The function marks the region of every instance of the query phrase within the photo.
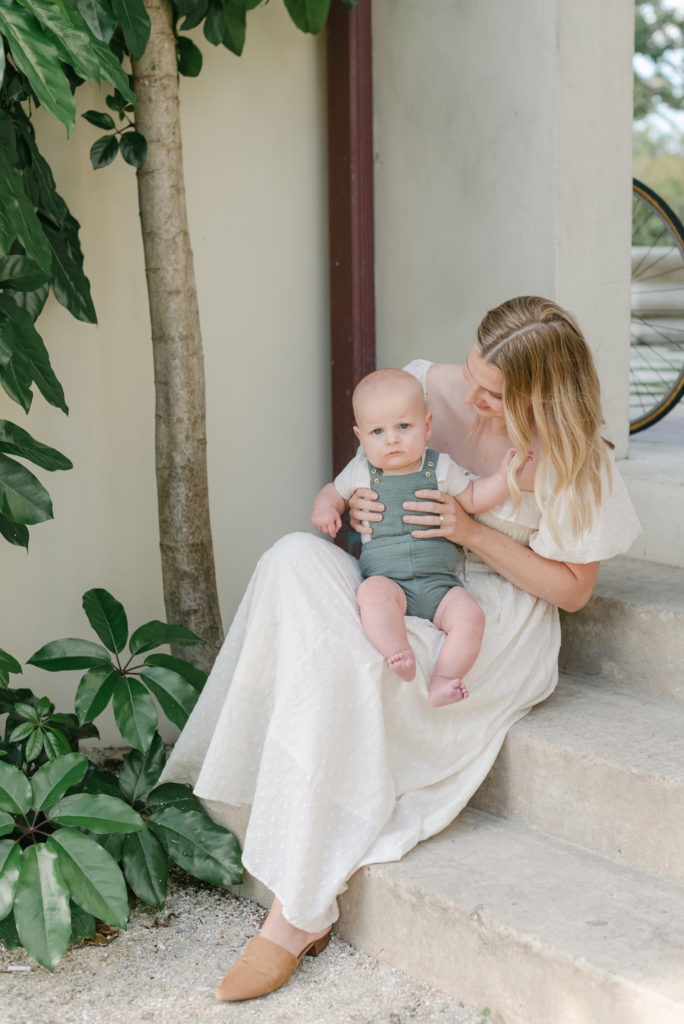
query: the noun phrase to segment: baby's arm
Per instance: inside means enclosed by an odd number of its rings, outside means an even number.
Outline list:
[[[311,520],[312,525],[318,530],[334,538],[342,527],[341,516],[347,506],[345,500],[339,493],[332,482],[324,486],[314,499]]]
[[[497,470],[489,476],[478,478],[470,482],[468,486],[460,493],[455,498],[467,512],[471,514],[486,511],[502,503],[509,496],[510,490],[507,477],[508,468],[516,453],[516,448],[509,449]],[[533,457],[531,451],[527,457],[526,461],[530,461]]]

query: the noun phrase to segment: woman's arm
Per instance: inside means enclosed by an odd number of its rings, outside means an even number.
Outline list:
[[[413,531],[413,537],[444,537],[470,549],[495,571],[520,588],[567,611],[576,611],[584,606],[592,594],[598,570],[598,562],[584,564],[556,561],[542,556],[507,536],[470,518],[455,500],[442,492],[418,491],[416,495],[432,499],[428,501],[406,502],[403,507],[408,511],[403,520],[410,524],[430,526],[431,528]],[[414,515],[419,510],[426,515]]]

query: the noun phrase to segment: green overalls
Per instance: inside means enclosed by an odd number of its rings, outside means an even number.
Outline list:
[[[463,585],[458,574],[462,571],[464,560],[462,548],[445,538],[418,539],[411,536],[411,531],[418,527],[403,522],[403,501],[415,501],[415,491],[421,489],[438,489],[436,469],[439,452],[427,448],[422,469],[411,474],[387,476],[369,462],[370,486],[378,495],[378,500],[385,505],[382,522],[372,524],[373,532],[369,541],[363,543],[360,558],[360,569],[364,578],[378,574],[392,579],[402,587],[407,599],[407,615],[413,615],[432,620],[440,602],[450,588]]]

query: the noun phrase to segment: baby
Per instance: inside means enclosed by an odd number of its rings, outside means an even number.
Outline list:
[[[331,483],[325,486],[314,500],[311,521],[314,527],[334,538],[341,527],[341,514],[356,488],[371,487],[385,507],[382,521],[373,525],[373,535],[362,535],[361,572],[364,578],[356,593],[362,623],[369,639],[385,657],[390,668],[404,681],[415,678],[415,657],[408,640],[404,616],[408,614],[430,619],[446,636],[429,684],[428,701],[437,708],[465,699],[469,694],[462,680],[479,653],[484,627],[484,613],[459,579],[463,561],[462,549],[446,538],[421,539],[410,536],[414,526],[403,522],[403,501],[415,500],[414,492],[419,489],[437,489],[453,495],[468,513],[484,512],[508,498],[507,469],[516,451],[512,448],[494,475],[475,479],[447,456],[425,447],[431,433],[432,414],[427,412],[422,386],[411,374],[394,368],[373,372],[361,380],[352,395],[356,434],[366,459],[356,456]]]

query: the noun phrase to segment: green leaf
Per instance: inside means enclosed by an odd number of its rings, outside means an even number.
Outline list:
[[[0,648],[0,667],[13,674],[22,674],[22,668],[19,662],[14,657],[4,650]]]
[[[0,258],[0,287],[25,292],[30,292],[36,290],[47,282],[50,275],[29,257],[17,255],[10,255]]]
[[[176,38],[176,48],[178,69],[180,74],[187,77],[195,77],[199,75],[202,67],[203,58],[200,50],[187,36],[181,36]]]
[[[26,814],[31,806],[32,795],[30,781],[19,769],[0,761],[0,809],[13,814]]]
[[[164,644],[174,644],[186,646],[206,643],[183,625],[170,625],[157,620],[153,620],[139,627],[131,636],[129,646],[130,653],[135,655],[146,652]]]
[[[85,792],[94,793],[92,794],[104,793],[111,796],[120,797],[121,793],[116,775],[105,769],[98,768],[90,764],[83,783],[80,789]]]
[[[123,158],[129,165],[139,168],[144,164],[147,154],[147,141],[143,135],[133,130],[129,130],[122,135],[120,141],[120,150]]]
[[[197,691],[178,672],[159,666],[148,666],[142,670],[141,677],[158,701],[162,709],[170,721],[182,729],[185,725],[198,699]]]
[[[49,283],[31,292],[20,292],[14,293],[14,300],[17,305],[28,313],[34,323],[42,311],[48,298],[50,287]]]
[[[166,761],[166,751],[160,735],[156,731],[148,750],[143,754],[136,750],[131,751],[123,764],[119,777],[119,783],[122,793],[131,804],[144,799],[150,790],[157,782]]]
[[[317,34],[324,26],[329,12],[330,0],[284,0],[285,5],[296,26],[301,30],[308,33]]]
[[[5,316],[11,319],[15,337],[13,363],[19,353],[16,348],[21,347],[21,356],[27,360],[31,376],[46,400],[52,405],[68,414],[68,408],[65,402],[63,390],[52,368],[45,344],[36,330],[30,314],[19,306],[9,294],[0,294],[0,309]],[[55,276],[56,270],[53,266],[53,290],[55,287]],[[47,235],[51,234],[51,229],[46,225],[45,230]]]
[[[16,523],[29,524],[41,523],[53,518],[52,502],[49,494],[37,478],[25,467],[0,453],[0,512]]]
[[[21,867],[21,850],[18,844],[10,840],[2,840],[0,844],[0,920],[6,918],[12,909]]]
[[[60,67],[60,55],[53,41],[42,30],[37,20],[17,3],[9,5],[0,4],[0,31],[7,39],[15,64],[28,80],[40,103],[50,115],[64,124],[69,135],[75,124],[75,103],[68,80]]]
[[[46,755],[50,761],[64,755],[68,755],[71,751],[71,744],[66,736],[59,730],[48,727],[43,731],[43,744]]]
[[[71,469],[72,465],[71,461],[58,451],[34,439],[28,432],[12,422],[0,419],[0,452],[21,457],[29,460],[49,471]]]
[[[176,783],[163,783],[151,791],[147,796],[146,802],[150,808],[160,809],[169,805],[183,810],[194,810],[203,813],[201,805],[189,786]]]
[[[91,668],[82,678],[78,687],[75,699],[75,709],[82,724],[91,721],[104,711],[112,696],[118,682],[121,677],[118,669],[109,664]]]
[[[124,647],[128,638],[128,624],[124,606],[107,591],[101,588],[94,588],[83,594],[82,605],[91,626],[107,649],[118,654]]]
[[[127,836],[121,833],[111,833],[105,836],[92,833],[91,836],[100,846],[108,852],[117,863],[121,861],[123,854],[123,848]]]
[[[240,56],[244,47],[246,28],[246,14],[244,0],[221,0],[221,2],[210,4],[204,24],[204,33],[209,42],[215,45],[223,44],[232,52]]]
[[[136,679],[126,677],[120,679],[115,689],[113,697],[113,709],[116,722],[124,740],[132,747],[143,752],[151,745],[157,725],[157,714],[154,702],[142,684]]]
[[[76,902],[70,901],[71,929],[70,944],[79,945],[85,939],[93,939],[96,932],[96,924],[94,916],[81,908]]]
[[[227,886],[237,884],[242,880],[242,868],[239,847],[233,834],[215,823],[205,813],[189,810],[182,810],[168,806],[150,816],[149,825],[164,845],[170,857],[185,870],[196,877],[215,885]]]
[[[55,803],[66,793],[68,789],[82,781],[88,767],[88,760],[86,756],[76,752],[72,752],[49,762],[36,771],[31,780],[33,796],[32,807],[36,810],[41,810]]]
[[[52,971],[66,951],[71,933],[71,923],[69,911],[69,892],[58,866],[56,853],[45,844],[25,848],[22,854],[20,877],[17,885],[14,906],[14,916],[18,934],[24,947],[35,960]]]
[[[166,899],[168,872],[168,856],[164,847],[152,832],[146,828],[140,832],[126,837],[123,848],[123,867],[126,879],[134,893],[147,904],[158,907],[162,907]]]
[[[198,26],[206,16],[209,8],[209,0],[176,0],[176,5],[180,13],[187,15],[181,26],[181,30],[188,31]]]
[[[31,763],[37,760],[43,750],[44,742],[44,734],[41,728],[37,728],[28,738],[25,749],[25,755],[27,763]]]
[[[110,655],[106,649],[100,645],[87,640],[71,638],[66,638],[50,642],[42,647],[29,658],[27,663],[47,671],[55,672],[65,670],[89,668],[105,665],[111,667]]]
[[[24,164],[23,173],[23,185],[37,212],[51,219],[56,226],[62,226],[67,220],[69,213],[66,203],[58,193],[51,167],[39,151],[35,138],[33,124],[17,104],[13,109],[13,123],[17,138],[22,140]],[[49,261],[46,268],[49,270]]]
[[[129,913],[129,908],[124,879],[118,866],[110,854],[91,838],[81,833],[61,828],[50,836],[46,845],[58,857],[60,869],[70,888],[73,901],[90,913],[111,925],[125,929]]]
[[[96,140],[90,148],[90,157],[92,166],[96,170],[108,165],[114,160],[118,152],[119,144],[117,137],[114,135],[107,135]]]
[[[144,822],[138,813],[123,800],[104,794],[76,793],[65,797],[49,808],[47,813],[50,818],[66,826],[87,828],[99,834],[119,833],[128,833],[140,830],[144,827]]]
[[[16,930],[16,926],[13,913],[10,913],[7,917],[0,921],[0,939],[8,950],[21,946],[21,942]]]
[[[115,31],[117,22],[110,5],[106,0],[76,0],[77,7],[81,15],[96,38],[104,43],[108,43]]]
[[[9,733],[8,739],[12,742],[20,742],[28,737],[37,727],[34,722],[22,722]]]
[[[97,317],[92,300],[89,280],[83,270],[83,258],[78,235],[79,223],[70,217],[67,225],[58,230],[47,224],[44,225],[44,234],[49,244],[52,255],[52,270],[51,283],[56,299],[77,319],[86,323],[97,324]]]
[[[202,690],[206,682],[207,674],[190,663],[180,658],[170,655],[162,653],[155,653],[147,656],[145,660],[145,665],[150,666],[161,666],[171,670],[183,676],[199,694]]]
[[[0,244],[6,253],[15,239],[19,242],[28,256],[32,257],[43,270],[49,271],[51,263],[50,251],[43,233],[41,223],[37,216],[32,203],[26,193],[22,176],[10,161],[8,155],[0,149],[0,193],[3,197],[3,201],[0,205]],[[7,11],[6,7],[0,9]]]
[[[14,830],[15,826],[15,821],[12,815],[4,811],[0,811],[0,836],[11,834]]]
[[[74,72],[82,79],[99,81],[100,73],[99,65],[93,53],[91,33],[77,11],[72,11],[68,5],[52,0],[18,0],[22,5],[30,10],[44,31],[54,44],[62,62],[72,67]]]
[[[29,535],[28,530],[26,526],[22,524],[16,524],[0,513],[0,533],[6,541],[14,545],[25,547],[28,551]]]
[[[104,130],[112,130],[116,128],[115,123],[111,115],[93,110],[89,110],[82,115],[83,118],[95,126]]]
[[[112,0],[113,10],[121,25],[127,49],[133,58],[139,58],[144,53],[150,33],[150,20],[142,0]]]

